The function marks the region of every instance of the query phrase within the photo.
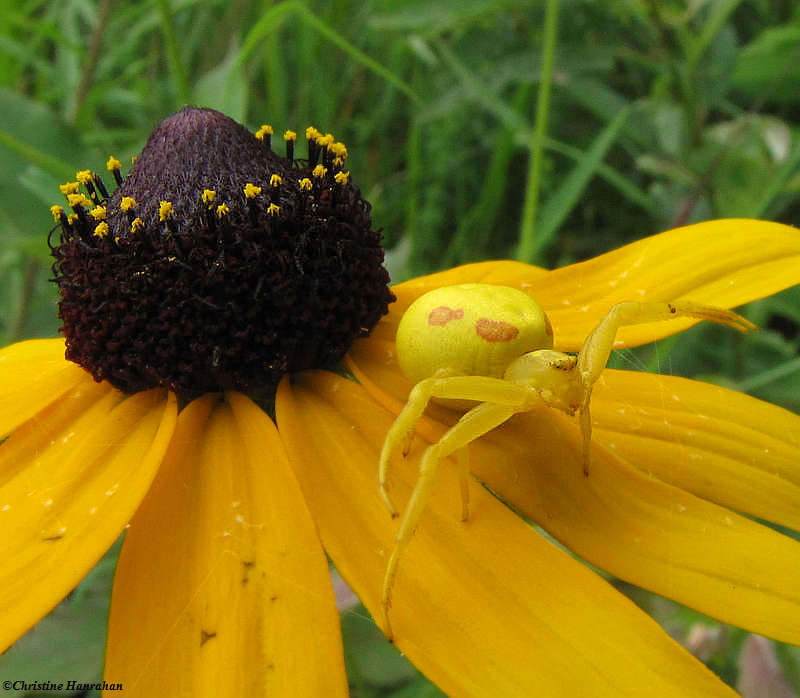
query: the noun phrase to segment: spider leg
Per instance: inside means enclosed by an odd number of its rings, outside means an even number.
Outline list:
[[[462,506],[461,521],[467,521],[469,517],[469,477],[470,473],[469,456],[469,448],[466,446],[458,450],[458,463]]]
[[[388,431],[382,449],[379,462],[379,487],[381,495],[392,517],[397,516],[397,511],[388,493],[388,476],[390,461],[396,450],[401,449],[404,456],[408,453],[413,439],[414,429],[431,399],[438,398],[472,400],[476,402],[490,402],[507,405],[521,405],[529,398],[529,392],[523,387],[512,384],[502,379],[476,376],[467,376],[439,375],[423,380],[416,384],[409,395],[408,401]],[[462,492],[466,488],[462,483]],[[468,507],[465,502],[464,511]]]
[[[388,478],[389,466],[393,453],[400,447],[404,457],[409,452],[412,443],[415,427],[437,389],[437,378],[428,378],[416,384],[410,393],[406,404],[389,429],[383,444],[379,462],[379,487],[381,495],[390,513],[393,518],[397,516],[397,512],[388,493]]]
[[[385,572],[381,600],[384,634],[391,641],[393,634],[388,614],[391,603],[391,592],[400,556],[411,539],[429,498],[441,460],[456,451],[465,449],[468,444],[508,420],[513,414],[526,408],[519,404],[512,406],[484,402],[471,409],[452,427],[444,435],[439,442],[428,447],[423,455],[420,464],[420,473],[404,513]]]
[[[588,476],[589,456],[589,449],[591,438],[591,420],[589,406],[592,387],[599,377],[607,363],[614,344],[617,332],[623,326],[669,320],[681,317],[691,317],[729,326],[739,331],[744,332],[757,329],[755,325],[743,317],[732,311],[689,301],[674,301],[669,303],[665,302],[624,302],[614,305],[608,313],[589,335],[578,355],[577,369],[584,391],[581,409],[581,427],[583,435],[583,462],[584,474]]]
[[[591,441],[592,425],[590,411],[590,401],[592,388],[588,386],[585,390],[582,403],[580,409],[580,423],[582,435],[583,471],[584,476],[588,477],[589,473],[589,466]]]

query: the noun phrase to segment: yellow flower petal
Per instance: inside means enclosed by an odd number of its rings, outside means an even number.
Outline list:
[[[339,696],[347,693],[339,624],[325,556],[271,420],[243,395],[229,394],[229,404],[214,405],[211,396],[193,402],[181,412],[173,442],[151,490],[131,523],[118,565],[112,601],[106,667],[107,680],[120,681],[132,696]]]
[[[3,622],[0,626],[0,651],[4,650],[69,592],[115,540],[143,498],[160,463],[175,424],[176,402],[161,391],[150,391],[125,399],[121,392],[99,390],[101,397],[89,406],[79,387],[61,399],[86,409],[68,421],[60,411],[50,423],[47,411],[13,433],[0,448],[0,471],[13,471],[0,488],[0,606],[3,610]]]
[[[800,416],[778,407],[737,392],[697,381],[637,372],[606,370],[594,390],[592,400],[593,434],[596,440],[612,448],[615,453],[646,472],[706,499],[800,531]]]
[[[459,520],[460,503],[455,468],[444,468],[433,498],[401,562],[394,591],[392,618],[398,647],[448,694],[518,696],[547,695],[630,695],[733,696],[733,692],[669,638],[656,623],[594,573],[545,540],[482,488],[472,485],[472,517],[466,525]],[[389,516],[377,492],[376,472],[379,449],[393,416],[376,406],[359,385],[326,373],[310,373],[280,385],[276,402],[279,430],[327,550],[339,570],[374,615],[378,612],[382,576],[397,524]],[[419,446],[392,476],[392,490],[401,502],[407,497],[420,451]]]
[[[58,397],[50,404],[37,412],[35,416],[15,429],[7,445],[0,447],[0,487],[4,486],[39,458],[38,453],[43,447],[45,434],[52,434],[54,442],[59,438],[71,439],[76,421],[82,418],[86,433],[91,434],[91,418],[85,415],[91,410],[108,410],[119,397],[108,383],[96,383],[86,374],[85,380]],[[102,405],[97,405],[105,398]]]
[[[0,349],[0,425],[0,438],[13,430],[78,383],[93,379],[78,366],[64,359],[65,348],[63,339],[44,339],[21,342]]]
[[[788,642],[800,643],[800,543],[636,470],[599,444],[616,442],[617,437],[601,430],[594,443],[590,478],[582,477],[581,438],[575,421],[544,407],[516,418],[470,445],[472,471],[495,492],[587,561],[617,576],[733,624]],[[774,505],[786,521],[797,492],[796,430],[798,418],[778,408],[761,412],[743,400],[731,402],[728,418],[737,420],[731,425],[719,419],[708,429],[722,429],[724,439],[740,428],[739,442],[743,448],[741,458],[754,457],[768,439],[745,433],[750,417],[769,439],[770,454],[762,453],[749,476],[763,483],[777,477],[763,494],[751,495],[758,507]],[[351,370],[374,399],[395,414],[404,404],[403,379],[389,376],[400,372],[391,356],[380,352],[380,343],[364,344],[349,357]],[[416,430],[428,442],[436,441],[460,414],[433,404]],[[653,454],[662,444],[638,448],[620,437],[619,447],[645,474],[662,456]],[[726,416],[725,406],[712,407],[712,393],[695,396],[685,391],[689,412],[694,406],[712,416]],[[701,447],[731,454],[712,432],[698,436]],[[680,447],[664,446],[663,470],[675,467],[677,476],[687,467],[670,461],[667,454],[681,455]],[[609,423],[608,390],[600,387],[599,427]],[[632,388],[626,394],[630,405],[659,401],[658,393],[644,398]],[[730,472],[720,482],[720,501],[731,500]],[[674,414],[664,412],[669,398],[659,416],[680,424],[686,421],[679,407]],[[662,437],[684,438],[684,432],[661,430]],[[716,489],[712,478],[705,485],[705,492]],[[782,426],[790,429],[789,434],[778,439]],[[696,481],[711,472],[696,472]],[[631,428],[640,423],[632,416]],[[693,452],[683,448],[683,458]],[[763,420],[775,420],[768,428]],[[737,488],[736,496],[747,496]]]
[[[528,290],[547,312],[553,326],[556,348],[566,351],[578,350],[591,330],[614,303],[629,300],[668,300],[688,299],[725,308],[734,307],[800,283],[800,230],[780,224],[746,219],[726,219],[705,222],[676,229],[643,239],[587,261],[558,269],[532,280]],[[679,319],[670,322],[652,323],[623,328],[618,335],[617,346],[633,346],[669,336],[698,322],[690,319]]]
[[[589,477],[583,477],[581,439],[576,422],[560,413],[546,408],[520,415],[471,446],[473,472],[503,499],[533,520],[580,557],[618,577],[671,598],[728,623],[787,642],[800,644],[800,543],[728,510],[645,474],[620,459],[594,440]]]

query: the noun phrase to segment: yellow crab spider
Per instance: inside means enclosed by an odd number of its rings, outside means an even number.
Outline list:
[[[467,445],[507,421],[512,415],[544,405],[572,415],[579,411],[582,435],[584,474],[588,476],[591,427],[589,406],[592,388],[608,362],[618,329],[622,326],[688,317],[715,322],[745,332],[756,326],[734,312],[689,301],[659,302],[622,302],[614,305],[587,338],[577,356],[553,350],[553,335],[549,320],[539,305],[522,291],[508,287],[476,283],[437,288],[418,298],[403,315],[396,334],[397,359],[402,370],[414,385],[405,406],[387,433],[379,461],[379,488],[392,518],[398,514],[388,492],[389,463],[398,449],[405,457],[410,449],[416,425],[431,400],[466,412],[458,422],[424,452],[420,464],[420,473],[406,507],[385,572],[381,599],[384,634],[392,639],[389,612],[393,582],[401,553],[411,538],[427,502],[441,459],[458,451],[463,521],[469,517]]]

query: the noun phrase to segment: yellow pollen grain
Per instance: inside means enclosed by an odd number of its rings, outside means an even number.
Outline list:
[[[159,207],[159,221],[163,222],[173,217],[174,212],[173,205],[170,201],[162,200]]]
[[[343,160],[347,158],[348,154],[347,148],[344,143],[340,142],[336,142],[331,144],[328,148],[334,155]]]
[[[322,135],[315,127],[309,126],[305,131],[305,135],[307,140],[315,140],[317,137]]]
[[[135,164],[136,160],[137,160],[137,156],[133,155],[135,156],[131,156],[131,163],[132,165]]]
[[[121,169],[121,163],[118,159],[113,156],[110,156],[107,161],[106,166],[107,170],[112,171],[116,171]]]
[[[141,230],[144,226],[144,221],[139,217],[135,217],[131,224],[131,233],[135,234]]]
[[[63,207],[58,205],[54,205],[50,207],[50,211],[54,218],[55,222],[60,222],[62,216],[64,212]]]
[[[316,141],[317,145],[323,148],[327,148],[335,142],[335,139],[332,133],[328,133],[326,134],[317,136]]]
[[[271,216],[277,215],[280,210],[280,206],[277,205],[273,203],[271,203],[267,208],[267,214]]]
[[[81,183],[85,185],[92,181],[92,174],[90,170],[83,170],[76,172],[76,179]]]
[[[136,207],[136,200],[132,197],[126,196],[121,198],[120,204],[120,208],[123,212],[127,212],[131,210]]]
[[[216,214],[219,219],[226,215],[230,212],[230,210],[227,204],[223,202],[223,203],[216,207]]]
[[[282,178],[280,175],[276,174],[271,174],[269,182],[270,186],[274,187],[278,187],[282,182]]]
[[[264,140],[265,136],[272,135],[274,131],[272,126],[268,124],[263,124],[255,133],[256,138],[260,140]]]
[[[327,168],[320,164],[318,164],[311,173],[316,178],[323,178],[327,173]]]
[[[308,178],[302,178],[299,182],[299,186],[301,190],[306,191],[310,191],[313,187],[312,181]]]
[[[204,190],[201,196],[201,199],[203,203],[210,206],[214,200],[216,196],[216,190],[205,189]]]
[[[77,214],[73,213],[72,213],[68,215],[68,222],[71,226],[73,224],[77,221],[78,218]]]
[[[66,196],[71,207],[80,206],[92,206],[93,202],[89,198],[82,194],[70,194]]]
[[[262,192],[262,188],[251,183],[247,183],[243,190],[246,198],[250,199],[254,198]]]
[[[90,211],[90,215],[96,220],[100,221],[106,218],[107,211],[105,206],[97,206]]]
[[[334,175],[335,181],[339,184],[346,184],[349,179],[349,171],[344,172],[339,172]]]
[[[67,182],[59,186],[59,190],[66,196],[77,193],[80,185],[79,182]]]
[[[104,220],[96,226],[94,230],[93,235],[101,239],[107,236],[109,232],[109,225]]]
[[[286,141],[296,141],[297,136],[296,132],[295,132],[291,130],[286,130],[283,135],[283,139]]]

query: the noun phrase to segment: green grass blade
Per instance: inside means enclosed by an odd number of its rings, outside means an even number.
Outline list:
[[[421,102],[420,98],[407,83],[392,73],[381,64],[363,52],[346,40],[337,32],[311,12],[304,6],[300,5],[300,16],[302,20],[359,63],[394,86],[414,101]]]
[[[255,23],[246,36],[236,60],[238,65],[244,64],[260,41],[278,29],[287,17],[298,12],[300,4],[294,0],[290,0],[275,5],[261,15],[260,19]]]
[[[445,43],[441,42],[438,47],[439,52],[444,62],[459,79],[462,87],[467,93],[472,98],[488,112],[494,114],[504,126],[504,128],[527,134],[533,131],[531,124],[522,116],[520,112],[504,102],[491,86],[483,82],[468,69],[456,56]]]
[[[14,151],[33,164],[45,171],[62,180],[71,180],[75,174],[75,168],[58,158],[43,152],[35,147],[21,141],[5,131],[0,130],[0,145],[4,145]]]
[[[710,4],[709,16],[699,36],[690,43],[687,52],[687,65],[689,76],[694,73],[700,61],[710,45],[730,16],[743,0],[718,0]]]
[[[595,173],[615,188],[632,203],[636,205],[646,212],[651,212],[656,209],[657,203],[653,198],[630,180],[615,169],[604,163],[598,163]],[[578,148],[551,138],[546,138],[545,143],[546,150],[563,155],[577,162],[582,160],[585,153]],[[625,134],[629,135],[629,128],[625,128]]]
[[[288,16],[295,15],[305,24],[313,29],[344,52],[354,60],[391,84],[415,102],[421,102],[419,97],[408,84],[341,36],[338,32],[317,17],[300,2],[292,0],[274,6],[262,15],[258,22],[254,25],[246,37],[236,62],[240,64],[247,60],[255,47],[260,41],[278,28]]]
[[[549,100],[557,32],[558,0],[548,0],[546,4],[542,67],[537,100],[535,127],[530,145],[530,156],[525,198],[523,209],[518,248],[516,254],[517,259],[523,261],[532,261],[537,249],[541,249],[541,244],[536,244],[535,231],[540,185],[540,178],[545,136],[547,132],[547,120],[549,109]]]
[[[459,218],[457,230],[445,257],[445,266],[453,266],[458,263],[482,259],[489,252],[497,255],[497,250],[491,251],[487,249],[492,230],[499,211],[504,205],[504,193],[508,185],[508,176],[511,160],[518,147],[515,141],[516,129],[506,127],[501,130],[496,139],[477,202],[472,206]],[[520,112],[528,103],[533,86],[529,83],[522,83],[517,86],[513,101],[514,108]]]
[[[744,392],[751,392],[771,383],[782,380],[796,372],[800,372],[800,357],[799,357],[780,364],[771,369],[739,381],[737,385],[737,389]]]
[[[543,207],[539,218],[537,235],[532,248],[532,259],[542,251],[554,238],[558,228],[576,204],[610,148],[615,141],[630,114],[630,108],[623,108],[612,120],[595,140],[553,196],[551,196]]]
[[[573,77],[560,86],[562,90],[570,95],[578,104],[603,122],[610,121],[618,112],[622,108],[630,104],[630,100],[623,96],[616,90],[601,79],[591,76],[583,76],[579,75]],[[623,143],[630,142],[632,146],[627,149],[637,156],[642,149],[651,147],[652,136],[644,125],[641,119],[631,119],[625,131]]]
[[[174,85],[179,101],[183,104],[191,104],[191,91],[186,71],[183,64],[175,31],[169,0],[157,0],[158,7],[161,17],[161,25],[167,56]]]

